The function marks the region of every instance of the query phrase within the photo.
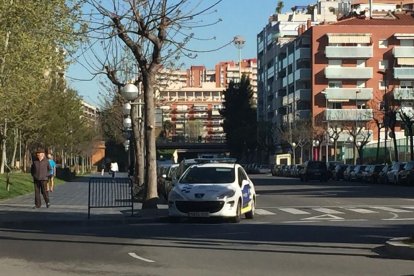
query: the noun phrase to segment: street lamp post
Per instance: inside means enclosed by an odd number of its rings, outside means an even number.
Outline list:
[[[141,97],[139,88],[135,85],[131,83],[127,83],[121,90],[121,95],[129,102],[124,104],[123,109],[124,115],[127,115],[124,119],[124,126],[127,131],[132,130],[134,134],[133,137],[137,138],[134,143],[135,151],[134,166],[136,170],[135,178],[136,182],[139,186],[143,185],[144,181],[144,169],[145,165],[144,152],[144,136],[142,123],[143,123],[142,113],[142,109],[143,103]],[[137,124],[133,123],[131,116],[131,110],[134,118],[137,118]],[[132,102],[138,98],[138,103]],[[138,111],[134,107],[132,110],[132,106],[137,106]],[[128,142],[128,147],[124,147],[130,149],[130,146]],[[134,124],[138,127],[133,128]],[[135,115],[137,111],[137,116]]]
[[[235,46],[239,51],[239,79],[241,80],[242,75],[241,74],[241,50],[244,46],[245,44],[245,40],[242,36],[238,35],[234,37],[233,42],[233,43]]]
[[[296,148],[297,144],[294,142],[290,145],[292,146],[293,160],[293,165],[297,164],[296,163]]]

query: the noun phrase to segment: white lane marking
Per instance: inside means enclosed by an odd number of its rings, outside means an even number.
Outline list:
[[[131,252],[127,254],[134,258],[141,260],[145,262],[152,263],[156,262],[155,261],[141,257],[136,254],[136,253]]]
[[[331,214],[324,214],[326,215],[315,216],[301,219],[304,220],[343,220],[345,219],[337,216],[335,216]]]
[[[410,221],[414,220],[414,218],[391,218],[389,219],[383,219],[381,220],[388,221]]]
[[[325,208],[313,208],[313,210],[323,213],[328,214],[343,214],[345,213],[336,210]]]
[[[294,208],[277,208],[280,210],[288,213],[295,214],[311,214],[308,212],[304,211]]]
[[[386,211],[397,213],[404,213],[413,212],[411,211],[399,209],[388,207],[375,206],[370,208]]]
[[[262,209],[255,209],[255,213],[259,215],[275,215],[275,213]]]
[[[369,210],[370,209],[356,208],[343,208],[349,211],[352,211],[358,213],[365,214],[378,213],[377,211]]]
[[[402,206],[402,208],[410,209],[414,209],[414,206]]]
[[[286,223],[284,224],[293,223],[320,223],[320,220],[302,220],[298,221],[283,221],[280,223]],[[368,221],[365,219],[334,219],[330,220],[326,220],[326,221],[333,222],[342,222],[359,221]]]

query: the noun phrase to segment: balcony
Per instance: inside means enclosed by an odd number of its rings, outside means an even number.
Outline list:
[[[360,88],[354,87],[356,88],[326,88],[325,90],[326,94],[325,95],[327,100],[330,101],[342,101],[347,102],[350,100],[369,100],[373,99],[373,89],[371,88]],[[361,91],[357,94],[356,91]]]
[[[311,55],[310,54],[310,48],[300,48],[295,51],[295,58],[296,60],[303,59],[309,59]]]
[[[328,121],[368,121],[372,119],[373,115],[372,109],[326,109],[325,112],[325,119]]]
[[[394,78],[397,79],[414,79],[414,66],[410,67],[394,67]]]
[[[355,59],[359,58],[360,59],[365,58],[367,59],[373,57],[373,46],[327,46],[325,49],[325,54],[327,58],[351,58]]]
[[[394,91],[394,99],[399,100],[414,100],[414,89],[412,88],[395,88]]]
[[[371,67],[343,67],[331,66],[327,66],[325,69],[325,77],[328,79],[369,79],[373,77],[373,68]]]
[[[399,58],[414,57],[414,46],[395,46],[393,49],[393,54],[395,58]]]
[[[311,69],[309,68],[299,68],[301,69],[297,69],[294,73],[295,80],[309,80],[311,77]]]
[[[309,110],[299,110],[295,111],[295,120],[302,120],[307,119],[311,117],[311,111]]]
[[[300,89],[295,91],[295,101],[301,100],[305,100],[310,101],[311,99],[311,90],[309,89]]]

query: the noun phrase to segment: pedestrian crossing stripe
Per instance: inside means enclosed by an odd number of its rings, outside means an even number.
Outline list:
[[[344,214],[347,212],[353,212],[363,214],[377,214],[381,211],[391,212],[396,213],[412,213],[414,210],[414,206],[398,206],[398,208],[393,207],[381,206],[369,206],[363,208],[359,207],[345,207],[339,206],[335,208],[341,209],[340,211],[332,208],[320,207],[312,207],[314,208],[306,207],[302,207],[303,209],[291,207],[267,207],[272,209],[272,211],[269,211],[265,209],[256,209],[255,212],[258,215],[276,215],[278,211],[295,215],[309,215],[313,212],[317,212],[322,213],[328,215],[333,215],[328,219],[342,219],[339,217],[334,216]],[[317,216],[313,218],[317,218],[321,216]],[[274,209],[277,212],[272,212]]]
[[[344,214],[344,213],[339,211],[327,208],[313,208],[313,210],[323,213],[328,214]]]
[[[370,209],[358,208],[343,208],[345,209],[349,211],[350,211],[363,214],[369,214],[378,213],[377,211],[369,210]]]
[[[345,219],[331,214],[325,214],[323,215],[322,215],[311,217],[305,218],[301,220],[343,220]]]
[[[262,209],[255,209],[255,214],[262,215],[275,215],[275,213]]]
[[[390,212],[399,213],[404,213],[413,212],[408,210],[399,209],[388,207],[372,206],[374,207],[370,207],[372,208],[381,210]]]
[[[305,211],[294,208],[277,208],[280,210],[288,213],[295,214],[310,214],[310,213]]]

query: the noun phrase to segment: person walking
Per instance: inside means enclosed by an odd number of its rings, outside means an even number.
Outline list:
[[[112,161],[110,165],[110,173],[112,174],[112,178],[116,177],[115,176],[115,173],[118,172],[119,168],[118,167],[118,163],[116,161]]]
[[[45,157],[45,151],[42,149],[38,149],[36,152],[36,158],[33,162],[31,168],[31,174],[33,178],[34,183],[35,197],[35,205],[33,208],[41,208],[41,201],[40,194],[42,194],[47,208],[49,208],[50,204],[49,197],[47,189],[48,176],[51,169],[49,162]]]
[[[49,176],[48,174],[47,191],[49,192],[53,192],[54,186],[54,178],[56,174],[56,163],[53,159],[53,156],[50,154],[47,155],[50,167]]]

